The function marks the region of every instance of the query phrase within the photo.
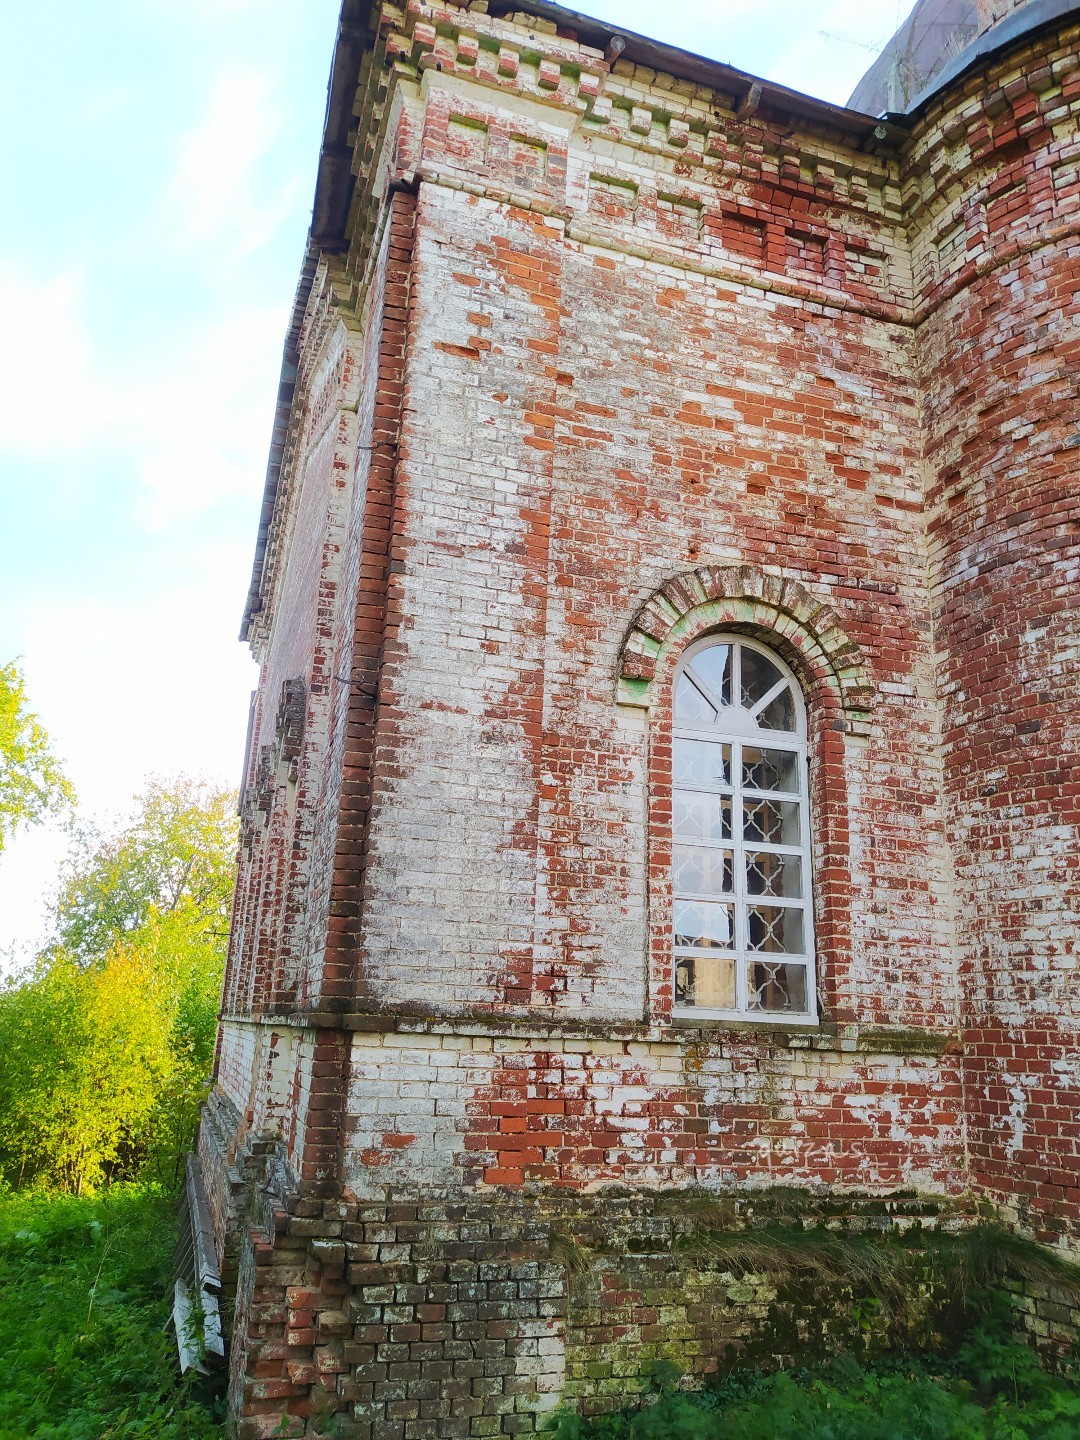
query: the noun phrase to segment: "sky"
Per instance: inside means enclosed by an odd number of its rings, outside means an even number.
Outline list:
[[[0,235],[0,589],[0,663],[20,656],[33,707],[50,732],[88,818],[122,814],[150,775],[195,774],[237,785],[255,666],[236,638],[251,565],[284,336],[309,222],[338,0],[113,0],[56,0],[51,6],[17,6],[6,16],[0,68],[0,188],[7,218]],[[570,0],[570,7],[841,104],[912,6],[908,0]],[[20,835],[0,857],[0,970],[24,963],[42,937],[66,836],[52,824]]]

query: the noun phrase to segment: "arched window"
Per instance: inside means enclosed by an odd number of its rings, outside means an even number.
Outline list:
[[[707,1017],[812,1020],[815,1016],[810,838],[805,712],[800,687],[786,666],[762,645],[740,637],[710,637],[689,648],[676,675],[674,692],[672,834],[675,1010]]]

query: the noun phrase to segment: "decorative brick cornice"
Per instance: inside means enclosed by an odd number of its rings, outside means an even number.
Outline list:
[[[419,77],[430,70],[471,83],[479,96],[484,90],[570,114],[595,139],[634,149],[639,162],[668,174],[676,161],[683,177],[697,172],[712,183],[721,174],[728,186],[738,178],[838,207],[872,211],[898,221],[900,197],[893,154],[906,138],[902,127],[875,123],[860,116],[769,89],[767,101],[748,111],[743,103],[754,78],[714,61],[696,81],[665,74],[657,84],[656,61],[646,67],[625,58],[611,62],[597,45],[538,21],[527,27],[521,15],[498,18],[430,0],[410,0],[402,12],[385,5],[379,32],[387,66],[401,76]]]
[[[669,579],[642,604],[626,634],[618,657],[617,702],[646,710],[652,707],[651,687],[660,654],[668,643],[688,640],[709,629],[731,628],[760,633],[784,641],[797,653],[808,679],[830,686],[842,711],[846,733],[863,736],[868,733],[874,692],[860,648],[844,633],[838,613],[799,583],[748,565],[736,566],[704,566]]]

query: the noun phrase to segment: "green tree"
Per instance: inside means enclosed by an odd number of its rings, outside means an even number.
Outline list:
[[[0,666],[0,854],[19,825],[38,823],[48,815],[64,810],[73,802],[74,792],[52,753],[49,736],[37,717],[28,707],[24,679],[16,661]]]
[[[110,830],[82,827],[65,868],[50,942],[29,974],[0,990],[0,1169],[10,1184],[43,1181],[78,1193],[107,1179],[141,1176],[171,1182],[177,1178],[210,1073],[228,930],[237,828],[234,796],[201,782],[180,779],[152,782],[125,823]]]
[[[28,1179],[44,1180],[79,1194],[123,1168],[123,1159],[136,1156],[154,1111],[175,1083],[179,1064],[171,1043],[169,1005],[147,956],[124,946],[112,949],[100,963],[84,970],[61,952],[29,983],[12,989],[0,999],[0,1095],[0,1146],[6,1177],[16,1183]]]
[[[233,887],[237,833],[236,794],[185,776],[166,781],[152,779],[125,823],[112,829],[90,824],[76,826],[72,848],[63,868],[55,919],[54,944],[85,964],[101,958],[116,941],[162,924],[167,916],[186,944],[197,940],[218,951],[227,939]]]

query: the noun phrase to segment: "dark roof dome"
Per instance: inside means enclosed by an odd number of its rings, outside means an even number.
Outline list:
[[[919,0],[910,15],[860,81],[848,103],[850,107],[870,115],[906,112],[917,96],[972,43],[1006,17],[1030,4],[1032,0]]]

